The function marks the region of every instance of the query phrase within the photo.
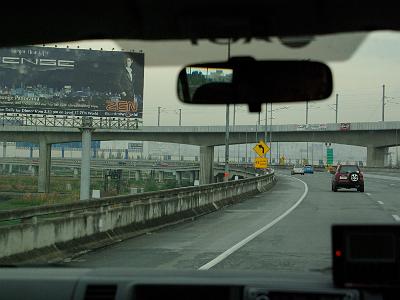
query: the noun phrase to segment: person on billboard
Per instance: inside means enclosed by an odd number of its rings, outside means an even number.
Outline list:
[[[123,69],[121,70],[119,80],[119,87],[121,98],[121,100],[132,101],[136,100],[135,99],[135,93],[134,89],[135,81],[135,73],[133,67],[132,69],[133,62],[133,58],[131,57],[125,57],[125,65]]]

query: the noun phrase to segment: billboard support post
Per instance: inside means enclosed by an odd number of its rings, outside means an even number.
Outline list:
[[[91,138],[93,129],[92,126],[92,118],[84,118],[81,130],[82,138],[82,145],[81,168],[80,191],[80,200],[90,200],[90,176],[91,154]]]
[[[51,144],[48,144],[46,140],[45,136],[40,136],[39,141],[39,161],[38,184],[38,192],[41,193],[48,193],[49,191],[50,182],[51,154]]]

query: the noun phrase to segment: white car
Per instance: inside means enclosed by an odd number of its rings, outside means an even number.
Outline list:
[[[291,172],[291,175],[299,174],[304,175],[304,167],[302,166],[294,166]]]

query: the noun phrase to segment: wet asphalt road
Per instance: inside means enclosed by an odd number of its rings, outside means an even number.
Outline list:
[[[330,190],[331,174],[321,173],[291,176],[284,172],[278,174],[278,182],[270,191],[247,199],[240,203],[228,207],[190,222],[179,224],[135,238],[117,244],[79,257],[65,264],[76,267],[126,267],[160,269],[198,269],[222,254],[223,258],[210,269],[298,272],[315,272],[330,273],[330,229],[332,224],[347,223],[400,223],[400,203],[398,194],[400,190],[400,177],[390,179],[376,175],[366,176],[365,193],[361,193],[354,190],[340,190],[336,194]],[[297,207],[278,222],[256,236],[228,256],[225,252],[250,236],[289,210],[298,203]]]

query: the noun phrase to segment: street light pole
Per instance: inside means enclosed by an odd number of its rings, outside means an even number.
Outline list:
[[[400,166],[399,163],[399,154],[398,147],[399,149],[398,138],[398,131],[396,128],[396,166],[398,167]]]
[[[181,149],[180,145],[181,146],[179,142],[178,147],[178,161],[181,161]],[[179,109],[179,126],[181,126],[182,117],[181,119],[181,117],[182,109]]]
[[[311,153],[311,165],[313,165],[314,159],[314,153],[313,149],[314,143],[310,143],[312,144]]]
[[[272,101],[270,104],[270,133],[269,137],[270,141],[270,163],[272,163],[272,111],[273,113],[272,106]]]
[[[385,120],[385,86],[383,83],[382,88],[382,94],[383,92],[382,97],[382,122],[386,121]]]
[[[229,171],[229,104],[227,104],[226,107],[226,120],[225,139],[225,158],[224,177],[224,181],[228,181]]]
[[[236,120],[236,104],[234,104],[233,107],[233,130],[235,130]],[[236,145],[237,155],[237,161],[239,164],[239,144]]]
[[[276,143],[277,152],[276,153],[277,163],[275,163],[279,165],[279,160],[280,162],[279,158],[280,154],[279,156],[279,148],[280,146],[278,140]]]
[[[306,156],[307,162],[308,164],[309,156],[309,149],[308,140],[306,143]],[[308,103],[309,103],[307,99],[306,104],[306,126],[308,123]]]
[[[268,117],[268,103],[266,103],[265,116],[265,120],[264,135],[264,142],[267,143],[267,133]]]
[[[335,110],[336,114],[335,123],[338,123],[338,94],[336,94],[336,103]]]
[[[236,113],[236,104],[234,104],[233,107],[233,127],[235,127]]]
[[[225,140],[225,157],[224,176],[224,181],[228,181],[229,177],[229,104],[227,104],[226,107],[226,121]],[[230,58],[230,39],[228,39],[228,61]]]
[[[308,99],[306,102],[306,124],[308,124]]]
[[[247,167],[248,159],[248,148],[247,135],[247,131],[246,129],[245,138],[245,161]]]
[[[258,112],[258,120],[256,124],[256,138],[255,142],[258,143],[259,141],[258,136],[258,132],[260,124],[260,118],[261,112]]]
[[[159,127],[160,125],[160,114],[161,108],[162,107],[158,106],[158,122],[157,123]]]

